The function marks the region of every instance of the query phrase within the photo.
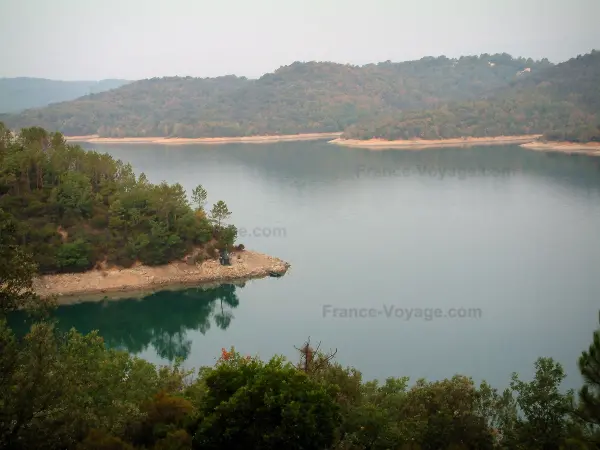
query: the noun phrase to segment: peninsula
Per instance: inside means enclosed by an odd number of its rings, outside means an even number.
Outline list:
[[[222,265],[216,260],[207,260],[200,263],[189,264],[183,261],[176,261],[165,265],[153,266],[138,264],[128,268],[95,269],[82,273],[71,273],[44,275],[35,278],[33,285],[35,292],[43,298],[56,295],[58,305],[103,299],[103,294],[138,291],[158,290],[173,286],[194,285],[233,282],[285,274],[290,266],[288,262],[257,252],[245,250],[231,252],[231,265]]]
[[[0,229],[4,247],[32,257],[30,272],[38,271],[32,287],[42,297],[59,296],[59,303],[78,301],[68,297],[124,291],[156,289],[172,285],[217,283],[286,274],[289,264],[279,259],[245,249],[243,244],[236,244],[238,229],[227,221],[231,214],[226,203],[218,199],[211,208],[206,207],[208,193],[200,184],[188,195],[180,184],[150,183],[144,174],[135,175],[130,165],[98,152],[89,152],[76,145],[67,143],[61,133],[51,133],[36,127],[22,129],[18,134],[9,133],[0,123],[0,160],[22,161],[22,165],[0,164],[0,190]]]

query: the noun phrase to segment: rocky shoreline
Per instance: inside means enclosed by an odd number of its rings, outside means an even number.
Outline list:
[[[33,287],[36,293],[44,298],[56,296],[58,305],[100,300],[111,294],[127,292],[160,290],[175,286],[214,284],[226,282],[236,282],[286,273],[291,264],[280,259],[256,252],[246,250],[231,253],[231,266],[223,266],[216,260],[208,260],[200,264],[189,264],[179,261],[166,265],[153,267],[141,265],[124,269],[114,268],[103,270],[94,270],[78,274],[65,274],[45,275],[35,278]]]

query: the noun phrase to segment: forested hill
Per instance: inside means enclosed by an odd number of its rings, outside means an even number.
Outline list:
[[[129,82],[125,80],[109,79],[98,81],[65,81],[23,77],[15,78],[0,78],[0,113],[16,113],[29,108],[43,107],[53,103],[69,101],[88,94],[101,92],[120,87]]]
[[[182,185],[156,184],[149,183],[144,174],[135,175],[130,166],[105,154],[85,151],[78,146],[67,144],[60,133],[50,133],[40,128],[22,129],[19,135],[11,134],[0,122],[0,234],[5,232],[1,225],[7,220],[18,224],[15,235],[23,251],[31,255],[41,273],[79,272],[106,265],[129,267],[137,261],[147,265],[165,264],[182,258],[193,251],[196,259],[215,257],[215,249],[231,249],[238,232],[233,225],[224,226],[223,222],[230,214],[225,203],[219,200],[210,211],[203,209],[207,193],[200,185],[192,192],[193,208]]]
[[[529,134],[543,134],[548,139],[580,142],[600,141],[600,50],[589,53],[539,72],[525,73],[507,88],[501,89],[485,99],[457,102],[422,111],[407,111],[376,118],[370,118],[348,128],[344,133],[344,138],[369,139],[374,137],[388,139],[439,139],[472,136],[476,137]]]
[[[363,119],[390,115],[402,110],[415,110],[437,107],[450,101],[475,99],[508,85],[519,77],[518,73],[528,68],[535,73],[552,66],[547,60],[515,59],[506,54],[464,57],[457,59],[427,57],[417,61],[397,63],[387,62],[362,66],[354,66],[325,62],[294,63],[254,80],[232,76],[205,79],[186,77],[157,78],[135,82],[115,90],[86,96],[79,99],[0,118],[11,128],[38,126],[72,135],[96,134],[113,137],[173,136],[184,137],[238,136],[340,131]]]

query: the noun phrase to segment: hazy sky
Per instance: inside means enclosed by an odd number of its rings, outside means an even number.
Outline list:
[[[444,54],[451,57],[469,54],[508,52],[514,56],[545,57],[557,62],[600,47],[600,0],[231,0],[0,0],[0,76],[29,76],[62,79],[142,78],[171,75],[212,76],[231,74],[255,77],[295,61],[322,60],[359,64],[389,60],[400,61]]]

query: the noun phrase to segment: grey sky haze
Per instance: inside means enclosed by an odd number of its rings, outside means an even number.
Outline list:
[[[555,63],[600,47],[600,0],[210,0],[0,0],[0,42],[4,43],[0,65],[0,77],[28,76],[70,80],[116,78],[137,79],[167,75],[214,76],[232,74],[256,77],[296,61],[323,60],[355,64],[384,61],[402,61],[443,54],[449,57],[471,54],[506,52],[513,55],[537,58],[547,57]]]

